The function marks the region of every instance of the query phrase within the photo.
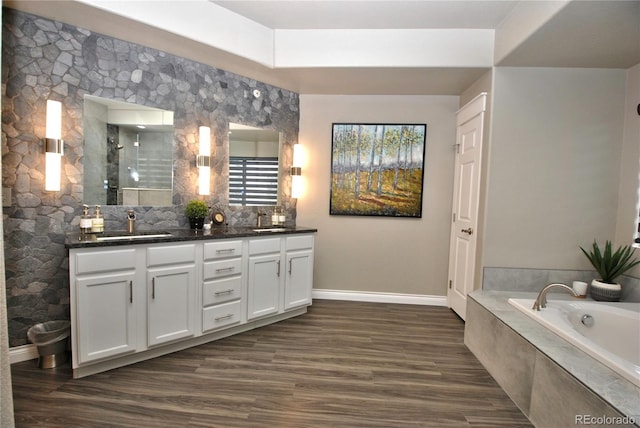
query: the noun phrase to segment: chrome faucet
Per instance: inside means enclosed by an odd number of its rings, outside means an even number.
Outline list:
[[[127,210],[127,231],[130,235],[131,234],[135,233],[135,224],[136,218],[134,210]]]
[[[560,283],[551,283],[544,287],[539,293],[533,305],[532,309],[538,311],[542,308],[545,308],[547,303],[546,296],[552,289],[556,289],[563,290],[569,293],[575,297],[579,297],[578,293],[577,293],[570,287],[564,284]]]
[[[258,210],[257,213],[257,228],[261,228],[262,226],[262,217],[267,215],[266,213],[261,211],[262,210]]]

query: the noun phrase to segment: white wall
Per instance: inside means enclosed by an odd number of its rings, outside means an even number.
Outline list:
[[[487,223],[484,252],[484,265],[492,267],[526,267],[546,269],[589,269],[590,265],[578,247],[589,245],[595,237],[600,242],[615,238],[625,95],[625,70],[597,69],[495,68],[492,134],[488,190]]]
[[[637,110],[640,100],[640,64],[627,70],[626,81],[626,99],[624,111],[624,129],[620,173],[618,216],[617,220],[615,241],[617,245],[628,245],[631,237],[636,236],[636,225],[640,203],[637,192],[640,185],[640,116]],[[628,273],[635,277],[640,277],[640,265]],[[640,258],[640,249],[635,252]]]
[[[344,290],[446,296],[449,237],[452,195],[455,133],[455,115],[459,100],[457,96],[374,96],[300,95],[300,123],[299,142],[304,146],[307,160],[302,170],[306,193],[297,201],[297,225],[317,227],[314,275],[314,289]],[[344,216],[329,216],[331,145],[331,126],[333,122],[392,123],[427,123],[425,172],[422,219]]]

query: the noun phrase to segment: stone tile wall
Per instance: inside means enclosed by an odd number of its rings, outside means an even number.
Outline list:
[[[26,332],[33,324],[49,320],[69,318],[69,293],[67,252],[64,247],[64,233],[77,230],[83,197],[83,171],[83,96],[88,94],[175,111],[175,143],[173,156],[174,190],[173,207],[135,207],[139,229],[182,227],[187,225],[182,206],[196,196],[197,173],[196,164],[198,125],[210,126],[215,138],[212,160],[213,190],[207,203],[224,207],[231,224],[250,224],[255,221],[256,211],[250,208],[228,208],[227,200],[228,123],[233,122],[279,130],[284,136],[282,159],[283,170],[291,164],[292,146],[298,139],[299,107],[298,94],[160,51],[95,33],[81,28],[5,8],[3,12],[2,57],[2,186],[13,189],[12,207],[4,207],[4,229],[8,320],[11,347],[27,344]],[[63,138],[65,142],[61,192],[44,192],[44,154],[40,139],[44,136],[46,99],[60,100],[63,105]],[[125,208],[121,206],[103,207],[106,230],[125,229]],[[290,182],[284,182],[281,191],[288,222],[295,222],[295,201],[289,198]],[[263,95],[256,99],[250,94],[256,87]]]

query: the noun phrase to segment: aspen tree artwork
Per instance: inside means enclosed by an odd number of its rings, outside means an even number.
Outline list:
[[[343,215],[382,216],[420,218],[422,213],[422,199],[426,130],[426,124],[334,124],[332,126],[332,150],[330,215]]]

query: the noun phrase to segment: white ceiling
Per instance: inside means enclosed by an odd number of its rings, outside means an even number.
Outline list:
[[[347,94],[458,95],[493,66],[628,68],[640,62],[640,0],[556,0],[548,1],[526,0],[511,1],[467,0],[184,0],[133,0],[125,1],[103,0],[48,1],[4,0],[4,5],[166,51],[303,94]],[[460,65],[459,61],[449,61],[448,54],[468,57],[469,48],[487,49],[473,35],[486,35],[488,30],[495,36],[496,53],[489,51],[489,61]],[[440,42],[438,31],[454,31],[465,41],[466,50],[443,45],[434,53],[430,50]],[[354,57],[366,50],[368,62],[339,63],[334,59],[343,47],[352,49]],[[371,43],[353,46],[353,35],[374,34]],[[404,49],[409,57],[409,61],[395,62],[394,55]],[[289,47],[299,36],[303,41],[297,49],[287,50],[278,46]],[[307,54],[307,46],[314,64],[297,60]],[[416,33],[425,37],[425,43],[411,39]],[[410,60],[413,51],[417,59],[414,65]],[[313,36],[311,44],[305,38],[309,33]],[[506,43],[508,50],[498,52]],[[289,55],[284,62],[282,51]],[[434,57],[436,65],[428,62]]]
[[[240,0],[209,0],[212,2],[246,17],[271,29],[405,29],[458,28],[495,29],[513,8],[518,1],[462,0],[447,1],[439,0],[349,0],[345,1],[327,0]]]

